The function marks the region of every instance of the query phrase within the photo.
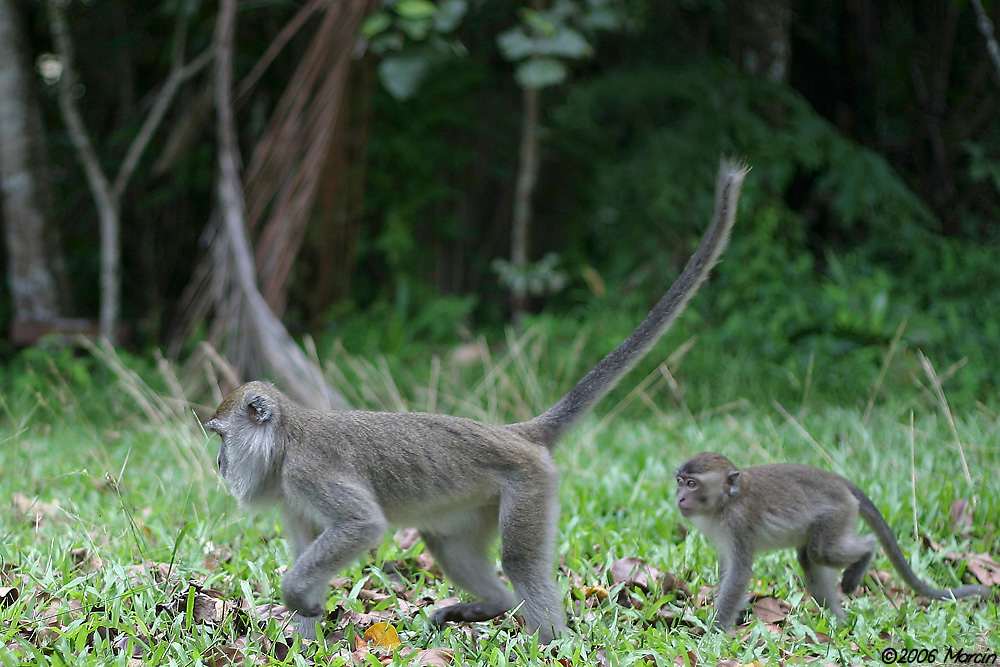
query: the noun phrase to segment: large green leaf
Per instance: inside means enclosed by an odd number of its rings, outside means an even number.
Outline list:
[[[429,64],[426,58],[415,56],[394,56],[383,59],[378,68],[379,79],[392,96],[401,101],[412,97],[426,76],[429,69]]]
[[[467,11],[468,7],[467,0],[442,0],[439,4],[434,18],[435,30],[440,33],[447,33],[453,31],[459,26]]]
[[[533,57],[518,65],[515,74],[515,79],[522,88],[543,88],[561,83],[567,77],[567,67],[559,61],[551,58]]]
[[[546,37],[532,37],[521,27],[515,27],[500,34],[497,39],[498,45],[506,59],[515,61],[534,56],[558,57],[574,60],[579,60],[590,56],[593,50],[585,38],[579,32],[564,26],[558,29],[554,35]]]
[[[391,26],[392,20],[391,16],[384,12],[376,12],[368,17],[362,24],[360,30],[360,34],[364,37],[369,39],[383,32]]]
[[[395,7],[395,11],[402,17],[409,20],[418,20],[433,17],[437,9],[435,4],[426,0],[401,0]]]

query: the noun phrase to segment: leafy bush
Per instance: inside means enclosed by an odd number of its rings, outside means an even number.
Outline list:
[[[743,77],[723,63],[707,62],[678,69],[614,72],[577,87],[555,115],[554,144],[589,184],[552,209],[575,223],[577,244],[569,255],[598,263],[615,293],[628,286],[648,296],[659,293],[666,273],[675,273],[702,231],[711,209],[712,182],[719,153],[743,156],[754,167],[747,181],[734,240],[707,291],[706,317],[719,325],[700,332],[702,343],[750,363],[742,370],[757,377],[810,376],[814,389],[833,401],[864,399],[899,325],[906,320],[903,343],[919,347],[945,365],[966,357],[969,362],[948,389],[954,400],[969,401],[994,396],[998,384],[989,362],[1000,355],[1000,301],[994,292],[1000,273],[995,250],[967,240],[941,237],[933,231],[937,221],[879,154],[848,141],[790,88]],[[719,377],[720,354],[703,357],[707,376]],[[915,370],[914,355],[902,354],[897,361]],[[761,398],[780,396],[780,386],[772,386]]]

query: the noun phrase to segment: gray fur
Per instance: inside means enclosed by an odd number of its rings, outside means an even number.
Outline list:
[[[511,425],[495,425],[439,414],[346,411],[328,413],[302,408],[266,382],[250,382],[233,391],[204,426],[222,436],[219,460],[221,474],[242,506],[280,505],[295,559],[281,583],[285,604],[294,611],[297,631],[305,637],[315,637],[315,624],[323,618],[327,583],[340,569],[379,543],[388,525],[416,526],[444,572],[459,586],[476,595],[477,601],[449,606],[436,612],[433,622],[489,620],[519,604],[528,629],[546,644],[566,628],[560,593],[554,579],[558,474],[550,452],[556,440],[619,381],[666,331],[707,276],[727,242],[746,168],[724,162],[720,169],[714,218],[700,245],[675,284],[631,336],[580,381],[559,403],[532,421]],[[514,593],[498,578],[490,551],[498,532],[501,540],[501,562]]]
[[[853,593],[866,573],[875,551],[875,538],[857,536],[854,525],[859,514],[875,533],[895,568],[912,588],[924,596],[940,599],[990,595],[991,586],[969,585],[948,589],[935,589],[922,582],[910,568],[892,532],[872,501],[855,485],[839,475],[810,466],[795,464],[776,464],[739,469],[722,454],[703,452],[686,461],[677,472],[678,506],[710,540],[720,553],[720,583],[715,605],[715,624],[721,628],[731,628],[742,608],[752,574],[753,559],[757,553],[795,547],[808,593],[841,620],[847,619],[836,589],[837,573],[843,570],[842,589],[845,594]]]

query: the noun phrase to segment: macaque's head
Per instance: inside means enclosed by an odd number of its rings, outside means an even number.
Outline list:
[[[683,516],[690,517],[715,514],[719,512],[726,501],[739,492],[739,469],[726,457],[716,452],[702,452],[688,459],[676,472],[678,493],[677,506]]]
[[[276,430],[281,418],[281,394],[270,384],[255,381],[244,384],[232,392],[222,401],[214,416],[202,423],[205,429],[220,435],[222,442],[218,456],[218,464],[220,473],[241,505],[252,503],[273,472],[275,448]]]

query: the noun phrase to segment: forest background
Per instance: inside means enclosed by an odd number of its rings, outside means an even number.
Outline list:
[[[875,664],[897,650],[902,662],[935,661],[951,650],[996,654],[997,601],[927,601],[906,591],[880,556],[840,625],[808,600],[788,552],[760,558],[753,613],[734,635],[705,633],[717,578],[715,553],[673,506],[673,470],[691,453],[715,449],[742,466],[786,460],[822,466],[858,481],[885,515],[918,574],[940,585],[999,584],[1000,444],[1000,51],[995,36],[1000,7],[996,1],[602,0],[340,0],[164,1],[0,0],[0,268],[0,664],[519,664],[608,665]],[[557,578],[574,632],[546,650],[519,630],[514,615],[432,631],[426,623],[435,602],[456,595],[414,533],[398,532],[333,581],[324,641],[304,646],[292,636],[277,584],[290,556],[275,514],[246,515],[226,492],[216,469],[217,442],[196,427],[239,380],[266,377],[308,405],[441,412],[499,423],[528,418],[547,408],[633,328],[681,269],[709,221],[715,174],[722,154],[751,164],[730,247],[672,332],[555,453],[561,476]]]
[[[312,336],[321,360],[345,351],[370,357],[382,353],[396,370],[478,340],[499,341],[511,320],[569,342],[585,329],[584,358],[598,357],[637,321],[682,265],[709,217],[715,166],[721,154],[737,155],[753,165],[731,249],[694,310],[671,335],[674,347],[697,335],[682,365],[690,401],[704,408],[742,398],[765,403],[801,393],[807,383],[818,400],[849,403],[868,400],[856,380],[876,377],[897,332],[900,346],[883,372],[885,390],[913,384],[918,348],[947,373],[948,396],[961,405],[996,401],[1000,314],[997,210],[1000,197],[999,73],[973,3],[948,1],[826,4],[563,0],[549,4],[401,0],[379,4],[259,2],[239,5],[231,42],[233,134],[248,167],[240,173],[260,293],[294,337]],[[3,131],[7,297],[0,301],[0,353],[8,364],[42,332],[98,328],[141,357],[158,347],[183,360],[207,336],[247,375],[267,373],[268,346],[246,340],[254,319],[225,299],[240,289],[230,262],[219,258],[227,239],[219,197],[218,6],[199,2],[30,3],[3,0],[4,71],[23,66],[20,98],[4,94],[7,109]],[[9,145],[25,137],[27,159],[14,165]]]

